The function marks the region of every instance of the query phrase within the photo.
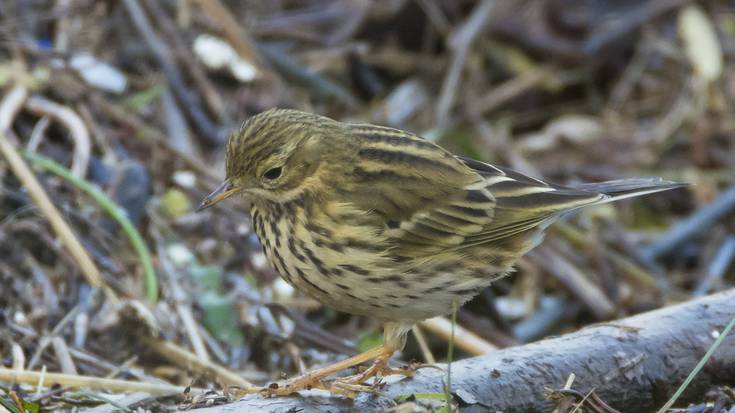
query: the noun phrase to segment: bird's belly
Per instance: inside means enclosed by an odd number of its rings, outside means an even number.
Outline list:
[[[416,321],[450,313],[454,301],[460,306],[493,281],[492,272],[485,276],[463,266],[461,262],[451,263],[440,254],[419,264],[411,261],[396,263],[368,244],[363,245],[340,242],[335,234],[343,234],[335,230],[330,234],[315,226],[301,225],[302,220],[289,217],[267,221],[254,212],[254,226],[269,262],[285,280],[299,290],[307,293],[322,303],[337,310],[353,314],[369,316],[385,321]]]
[[[372,271],[368,274],[356,273],[350,265],[330,267],[323,264],[317,265],[309,261],[305,262],[284,259],[285,266],[277,259],[271,261],[283,278],[297,289],[307,293],[325,305],[342,312],[372,317],[385,321],[417,321],[450,313],[453,301],[460,305],[476,295],[480,289],[490,284],[491,278],[473,278],[474,282],[464,284],[463,288],[457,288],[461,274],[455,273],[440,274],[434,273],[429,274],[415,273],[398,275],[382,271]],[[290,251],[280,251],[279,255],[290,258]],[[277,257],[274,251],[266,254]]]
[[[471,298],[492,281],[492,277],[464,277],[459,266],[455,272],[436,272],[429,268],[424,271],[416,270],[407,273],[363,264],[359,266],[351,264],[350,254],[345,254],[342,259],[335,258],[333,252],[323,251],[308,244],[293,243],[291,249],[288,240],[278,242],[271,241],[264,247],[268,260],[284,279],[300,291],[307,293],[322,303],[339,311],[372,317],[385,321],[418,321],[451,312],[452,301],[457,301],[459,306]],[[333,255],[328,261],[321,257]]]

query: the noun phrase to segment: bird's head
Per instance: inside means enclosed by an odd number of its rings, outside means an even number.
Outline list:
[[[238,131],[234,132],[228,142],[226,156],[226,179],[217,189],[204,199],[198,210],[209,207],[235,194],[245,194],[254,201],[285,202],[298,196],[309,189],[318,182],[320,166],[335,152],[333,145],[335,136],[340,136],[344,125],[328,118],[300,111],[285,109],[271,109],[249,118]]]

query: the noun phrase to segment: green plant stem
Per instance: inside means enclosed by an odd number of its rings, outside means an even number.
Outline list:
[[[50,159],[33,152],[23,150],[22,155],[37,167],[48,171],[64,179],[83,191],[99,204],[106,213],[119,224],[123,231],[128,237],[139,258],[145,274],[145,287],[147,299],[152,303],[156,302],[159,296],[157,277],[154,269],[150,252],[143,238],[122,209],[96,186],[85,180],[72,174],[70,170]]]
[[[447,412],[452,412],[451,377],[451,368],[453,359],[455,330],[457,309],[457,302],[453,301],[452,305],[451,328],[451,332],[450,339],[448,344],[447,357],[447,379],[445,396],[446,398],[446,406]]]
[[[665,413],[678,399],[697,375],[711,357],[723,342],[728,335],[735,326],[735,316],[723,330],[702,358],[690,373],[688,376],[675,393],[657,413]]]

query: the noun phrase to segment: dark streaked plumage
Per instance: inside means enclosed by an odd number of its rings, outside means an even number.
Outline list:
[[[409,132],[374,125],[341,123],[325,117],[293,110],[273,109],[252,117],[231,138],[226,152],[227,181],[203,202],[204,208],[238,192],[251,199],[254,228],[264,246],[269,261],[287,281],[327,305],[346,312],[376,317],[386,322],[386,355],[402,347],[405,333],[415,321],[448,313],[454,300],[462,304],[494,280],[508,273],[516,260],[542,240],[542,231],[564,213],[589,205],[675,188],[681,185],[656,178],[637,178],[568,187],[550,184],[515,171],[455,155]]]

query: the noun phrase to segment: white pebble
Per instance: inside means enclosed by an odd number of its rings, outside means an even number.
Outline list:
[[[195,258],[192,252],[184,245],[180,243],[176,243],[168,246],[167,248],[169,256],[175,265],[179,267],[188,265],[192,264]]]
[[[202,34],[196,38],[193,45],[193,49],[195,53],[208,68],[218,70],[223,69],[227,69],[233,77],[241,82],[246,83],[255,79],[258,75],[257,68],[252,64],[242,59],[230,44],[224,40],[210,35]]]
[[[253,266],[257,269],[262,269],[266,267],[268,265],[266,256],[261,252],[258,252],[251,255],[251,261]]]
[[[279,277],[279,278],[274,281],[272,285],[272,289],[275,297],[281,299],[288,299],[292,298],[295,292],[294,287],[289,284],[283,279]]]
[[[249,225],[245,223],[242,223],[238,225],[236,229],[237,234],[241,236],[244,236],[250,233],[250,227]]]
[[[196,176],[193,172],[186,170],[181,170],[174,173],[172,178],[174,182],[178,185],[183,188],[193,188],[196,183]]]
[[[68,63],[72,68],[76,70],[84,81],[91,86],[110,92],[119,94],[125,91],[127,86],[127,77],[120,71],[111,65],[101,61],[89,54],[84,53],[73,56]]]

